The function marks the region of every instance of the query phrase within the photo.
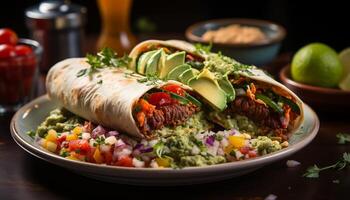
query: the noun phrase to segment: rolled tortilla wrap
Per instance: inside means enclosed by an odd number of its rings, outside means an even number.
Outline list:
[[[133,117],[132,113],[133,105],[148,91],[153,88],[160,87],[166,84],[170,83],[179,85],[186,90],[190,90],[190,88],[178,82],[174,81],[163,82],[159,81],[157,85],[137,82],[137,80],[143,77],[136,74],[128,75],[131,71],[121,68],[104,68],[95,73],[90,76],[86,76],[76,77],[79,71],[90,67],[85,58],[71,58],[62,61],[54,65],[48,73],[46,80],[46,86],[49,97],[58,102],[64,107],[70,111],[85,119],[104,126],[128,133],[130,135],[141,138],[146,137],[139,129]]]

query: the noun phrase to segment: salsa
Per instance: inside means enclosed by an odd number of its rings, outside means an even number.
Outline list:
[[[77,116],[64,109],[54,109],[49,115],[40,125],[32,135],[37,143],[44,149],[68,159],[99,164],[103,164],[126,167],[147,168],[178,168],[211,165],[242,160],[252,158],[274,152],[288,146],[288,142],[282,142],[272,137],[264,136],[255,136],[247,131],[241,130],[236,127],[225,131],[208,131],[208,123],[202,123],[206,120],[202,111],[195,114],[180,127],[173,129],[170,133],[166,130],[159,131],[157,138],[137,140],[115,130],[109,129],[100,125],[96,125]]]

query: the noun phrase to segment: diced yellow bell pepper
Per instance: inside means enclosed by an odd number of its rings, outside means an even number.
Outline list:
[[[57,148],[57,144],[51,141],[46,141],[46,149],[51,152],[56,152]]]
[[[67,141],[77,140],[78,138],[78,136],[77,135],[72,133],[72,134],[67,135],[66,138]]]
[[[170,160],[167,158],[156,158],[156,161],[159,166],[164,167],[169,167],[170,165]]]
[[[82,127],[78,126],[76,127],[72,130],[72,134],[74,134],[78,135],[82,133]]]
[[[66,157],[67,159],[76,160],[80,160],[73,155],[68,155],[70,156]]]
[[[99,164],[103,162],[103,158],[98,147],[97,147],[93,155],[93,157],[97,164],[98,163]]]
[[[47,141],[55,142],[56,144],[57,138],[57,133],[54,129],[50,129],[48,132],[48,133],[45,138]]]
[[[228,137],[230,145],[234,146],[233,147],[233,148],[237,148],[237,149],[242,147],[245,146],[246,140],[245,142],[245,138],[241,136],[230,136]]]

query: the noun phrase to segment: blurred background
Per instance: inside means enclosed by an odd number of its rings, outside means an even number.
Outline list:
[[[348,13],[349,8],[346,1],[319,1],[311,3],[297,0],[293,1],[269,0],[254,1],[250,0],[238,1],[217,0],[213,1],[185,0],[170,1],[156,0],[135,0],[132,5],[131,12],[131,28],[134,34],[144,33],[153,34],[176,34],[184,38],[184,32],[187,27],[195,22],[217,18],[253,18],[270,20],[280,24],[286,28],[287,32],[287,36],[282,45],[282,51],[294,51],[308,43],[317,41],[326,43],[339,51],[349,44],[350,29],[348,25],[349,14]],[[5,2],[7,4],[0,7],[0,23],[1,27],[10,27],[16,31],[21,37],[28,37],[28,31],[25,25],[25,20],[24,12],[27,7],[40,3],[36,0],[13,0]],[[101,27],[99,9],[95,0],[73,0],[70,2],[85,6],[88,11],[85,31],[87,35],[99,35]]]

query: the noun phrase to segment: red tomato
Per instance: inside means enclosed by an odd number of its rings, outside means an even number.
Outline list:
[[[26,45],[16,45],[15,47],[15,51],[16,55],[21,56],[29,55],[33,52],[32,48]]]
[[[249,152],[250,148],[248,147],[242,147],[239,149],[242,154],[247,154]]]
[[[16,45],[18,40],[18,38],[16,34],[13,30],[6,28],[2,28],[4,29],[0,29],[0,44],[5,44]]]
[[[164,86],[161,88],[163,89],[170,92],[174,93],[181,96],[185,96],[185,90],[180,87],[180,86],[172,84]]]
[[[64,141],[66,140],[66,135],[63,135],[57,138],[57,142],[60,144]]]
[[[111,163],[113,159],[113,154],[110,152],[105,152],[103,153],[105,160],[106,164],[111,164]]]
[[[86,140],[73,140],[69,142],[69,150],[72,151],[80,150],[84,152],[88,152],[91,148],[88,141]]]
[[[249,154],[250,159],[251,158],[257,157],[257,155],[256,151],[249,151],[248,156]]]
[[[157,93],[152,93],[149,97],[148,102],[153,105],[158,106],[173,104],[171,103],[173,102],[169,94],[162,92],[155,92]]]
[[[15,52],[15,50],[13,46],[8,44],[1,44],[0,47],[0,58],[8,58],[16,55]]]
[[[133,167],[132,160],[133,159],[129,156],[122,156],[122,158],[121,156],[115,164],[118,166],[131,167]]]

